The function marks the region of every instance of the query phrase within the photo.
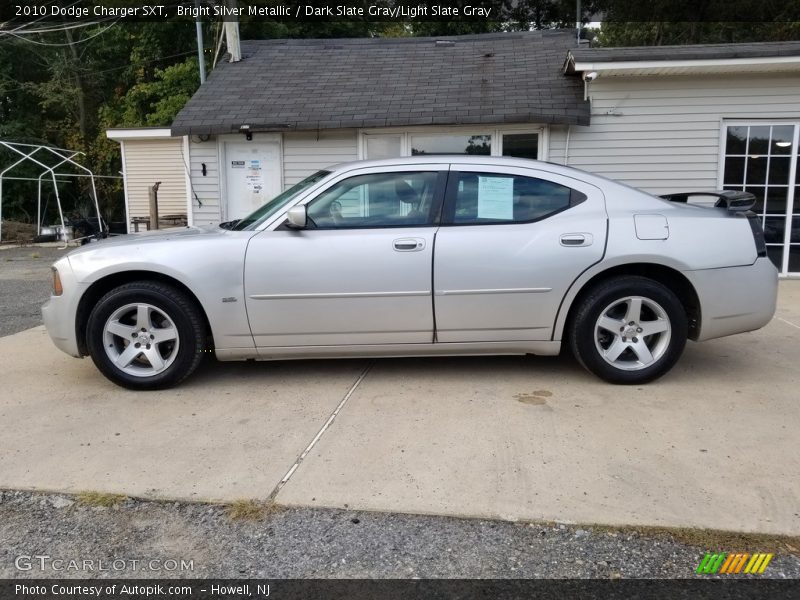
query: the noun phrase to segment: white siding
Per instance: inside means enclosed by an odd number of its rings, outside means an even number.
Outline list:
[[[185,168],[182,158],[182,139],[128,139],[123,141],[126,164],[124,166],[127,186],[129,218],[149,216],[149,189],[155,182],[161,182],[158,192],[159,215],[178,214],[186,214],[186,189]]]
[[[306,132],[284,133],[283,140],[284,188],[288,188],[317,171],[324,168],[338,163],[357,160],[358,154],[357,133],[355,129],[312,132]]]
[[[216,224],[220,222],[220,190],[218,145],[217,140],[213,137],[207,141],[199,141],[195,135],[189,138],[189,144],[193,221],[194,225]],[[202,172],[202,164],[206,164],[206,176]]]
[[[650,192],[659,193],[717,188],[721,123],[725,119],[775,119],[800,117],[800,78],[795,75],[729,75],[724,76],[600,77],[589,85],[592,108],[591,126],[585,127],[573,126],[569,135],[568,164],[625,182]],[[549,161],[564,163],[567,127],[552,127],[551,132]],[[609,116],[608,111],[617,112],[620,116]]]
[[[287,188],[318,170],[334,164],[357,159],[357,140],[356,130],[283,133],[283,188]],[[189,142],[191,185],[194,225],[217,224],[221,219],[221,179],[225,174],[220,174],[220,164],[219,151],[221,141],[213,136],[208,141],[199,141],[195,135]],[[206,176],[202,174],[202,164],[206,164]]]

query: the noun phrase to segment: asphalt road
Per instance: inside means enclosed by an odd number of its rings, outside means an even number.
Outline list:
[[[51,273],[50,268],[53,262],[67,251],[51,247],[17,247],[0,249],[0,337],[5,336],[42,324],[40,308],[49,296],[51,288]]]

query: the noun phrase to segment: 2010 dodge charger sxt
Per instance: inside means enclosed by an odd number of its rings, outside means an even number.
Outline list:
[[[112,381],[135,390],[172,386],[190,375],[209,350],[221,360],[479,354],[557,354],[565,341],[585,368],[612,383],[642,383],[663,375],[676,363],[688,339],[699,341],[762,328],[774,315],[778,273],[767,257],[760,222],[746,210],[753,204],[745,193],[719,193],[714,207],[686,204],[686,195],[663,199],[575,169],[530,160],[463,156],[425,156],[339,165],[310,176],[243,219],[212,228],[189,228],[139,234],[83,246],[54,263],[54,293],[43,309],[45,324],[56,345],[73,357],[90,355],[99,369]]]

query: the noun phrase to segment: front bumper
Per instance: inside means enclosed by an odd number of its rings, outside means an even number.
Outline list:
[[[62,284],[63,292],[61,296],[52,296],[42,307],[42,317],[48,333],[55,345],[64,352],[75,357],[81,357],[78,346],[75,326],[78,301],[82,295],[67,258],[58,261],[54,266],[58,269]]]
[[[701,313],[701,324],[697,342],[758,329],[768,324],[773,317],[776,309],[778,285],[778,271],[767,257],[757,258],[753,265],[683,272],[693,285],[698,295]]]

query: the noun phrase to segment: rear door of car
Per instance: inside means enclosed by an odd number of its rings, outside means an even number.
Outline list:
[[[437,233],[434,257],[434,307],[438,342],[542,341],[550,339],[557,310],[568,288],[581,272],[600,260],[604,253],[607,225],[604,197],[600,189],[583,181],[542,170],[453,163],[449,175],[441,225]]]

